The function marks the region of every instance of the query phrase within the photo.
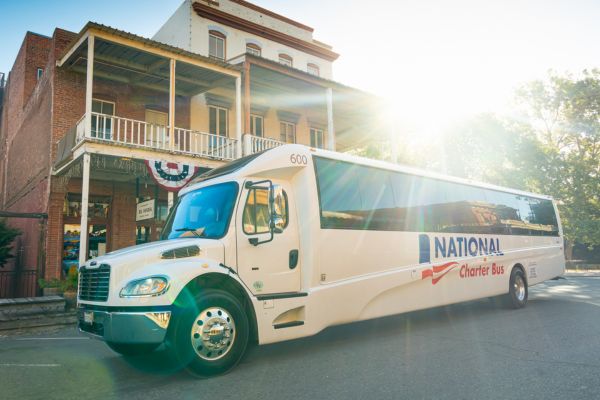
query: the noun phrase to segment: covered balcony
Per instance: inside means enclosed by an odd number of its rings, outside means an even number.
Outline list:
[[[239,71],[227,64],[219,62],[176,48],[97,24],[88,23],[75,42],[57,63],[62,75],[74,81],[67,94],[71,96],[72,109],[59,115],[68,123],[68,117],[72,118],[71,127],[59,141],[55,161],[57,169],[87,152],[147,159],[165,158],[179,162],[186,162],[204,167],[216,167],[215,161],[227,161],[242,157],[241,75]],[[233,123],[227,132],[193,129],[190,105],[193,98],[215,89],[233,92]]]

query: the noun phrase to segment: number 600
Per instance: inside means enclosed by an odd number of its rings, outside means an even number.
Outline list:
[[[292,164],[308,165],[306,164],[308,163],[307,156],[305,155],[297,154],[293,154],[290,156],[290,160]]]

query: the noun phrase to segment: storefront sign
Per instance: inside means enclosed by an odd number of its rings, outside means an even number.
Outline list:
[[[136,221],[139,221],[154,218],[155,212],[155,200],[151,199],[143,202],[138,203],[136,209]]]
[[[154,160],[146,160],[146,164],[151,175],[158,185],[169,191],[177,192],[189,182],[197,171],[197,167],[185,164]]]

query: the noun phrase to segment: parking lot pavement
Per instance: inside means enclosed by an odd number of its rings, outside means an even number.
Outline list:
[[[399,399],[403,398],[494,399],[517,398],[532,399],[595,399],[599,397],[600,371],[600,277],[570,277],[531,287],[528,307],[520,310],[508,310],[488,299],[331,328],[313,337],[254,348],[236,369],[227,375],[206,380],[194,379],[167,359],[160,350],[149,356],[125,359],[112,352],[101,342],[78,335],[73,328],[44,333],[0,338],[0,399],[109,399],[113,398],[144,399],[260,399],[264,398],[325,399]]]

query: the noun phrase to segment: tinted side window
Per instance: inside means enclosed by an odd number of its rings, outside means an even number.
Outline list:
[[[358,229],[486,234],[540,235],[558,235],[557,219],[551,201],[486,189],[468,185],[412,175],[315,157],[315,165],[319,190],[322,228]]]
[[[365,225],[365,217],[362,211],[362,207],[357,177],[357,165],[323,159],[315,157],[315,164],[318,182],[321,212],[321,224],[322,228],[340,228],[359,229]]]
[[[360,195],[362,215],[364,217],[362,229],[380,230],[388,230],[393,228],[391,222],[394,212],[394,197],[389,178],[389,174],[387,171],[360,166],[357,170],[357,179]]]

